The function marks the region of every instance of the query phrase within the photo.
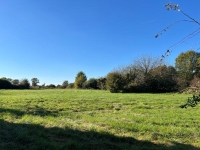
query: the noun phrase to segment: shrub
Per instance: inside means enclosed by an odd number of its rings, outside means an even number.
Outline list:
[[[97,89],[98,88],[97,85],[97,79],[93,78],[91,78],[86,82],[84,84],[84,88],[91,89]]]
[[[21,80],[21,82],[19,84],[19,88],[22,89],[26,89],[30,88],[30,84],[28,80],[29,79],[25,79]]]
[[[200,94],[198,95],[193,95],[192,97],[188,97],[187,103],[186,104],[179,106],[182,108],[187,108],[188,106],[193,107],[195,107],[200,101]]]
[[[74,88],[74,83],[69,83],[67,87],[67,88],[71,89]]]
[[[0,79],[0,89],[11,89],[13,86],[12,85],[8,80]]]
[[[122,91],[125,84],[122,76],[119,72],[110,72],[107,76],[106,85],[107,89],[112,93],[116,93]]]

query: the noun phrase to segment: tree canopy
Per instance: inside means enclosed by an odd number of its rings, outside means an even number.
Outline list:
[[[200,56],[195,51],[191,50],[190,51],[184,52],[183,52],[176,58],[175,67],[177,71],[179,77],[183,79],[186,79],[187,81],[191,80],[194,76],[194,75],[199,76],[200,74]]]
[[[80,73],[79,71],[75,79],[74,87],[77,89],[83,88],[83,84],[87,81],[87,78],[84,72],[80,71]]]
[[[33,78],[31,79],[32,83],[32,86],[37,86],[38,82],[39,84],[39,79],[37,78]]]
[[[62,84],[63,89],[64,88],[68,88],[67,87],[69,83],[68,84],[68,80],[65,80]]]

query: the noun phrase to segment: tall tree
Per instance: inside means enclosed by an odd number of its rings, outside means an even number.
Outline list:
[[[127,66],[122,66],[118,68],[117,68],[116,72],[118,72],[122,75],[123,81],[125,85],[124,88],[124,92],[128,90],[129,92],[130,90],[130,89],[133,85],[134,87],[136,76],[137,78],[137,71],[136,67],[132,64],[131,64]]]
[[[69,84],[67,80],[65,80],[62,85],[63,88],[67,88],[68,84]]]
[[[21,80],[19,84],[20,88],[25,89],[26,89],[30,88],[30,84],[28,80],[29,79],[25,79]]]
[[[13,79],[12,82],[13,85],[18,85],[19,84],[19,80],[17,79]]]
[[[12,80],[11,78],[2,77],[1,79],[4,80],[6,80],[10,82],[11,84]]]
[[[97,79],[97,87],[102,90],[105,90],[106,88],[106,78],[105,77],[101,77]]]
[[[37,86],[38,82],[39,84],[39,79],[37,78],[33,78],[31,79],[32,83],[32,86]]]
[[[162,63],[159,58],[150,56],[141,56],[134,60],[134,67],[137,73],[136,82],[139,84],[145,84],[145,83],[150,71],[151,70],[161,65],[162,65]]]
[[[77,76],[76,76],[74,85],[76,89],[78,89],[83,88],[83,84],[87,81],[87,78],[84,72],[80,71],[81,72],[78,72]]]
[[[178,73],[178,76],[183,79],[187,79],[185,80],[189,81],[195,76],[193,75],[200,76],[200,56],[195,51],[191,50],[184,53],[183,51],[176,59],[175,67]]]
[[[150,74],[147,79],[146,85],[149,92],[169,92],[176,91],[177,89],[176,75],[176,71],[174,67],[170,66],[162,65],[164,66],[159,66],[155,68],[150,71]]]
[[[86,83],[85,81],[84,88],[91,89],[97,89],[98,88],[97,85],[97,79],[93,78],[90,78]]]
[[[13,88],[12,84],[7,80],[4,79],[0,79],[0,89],[9,89]]]

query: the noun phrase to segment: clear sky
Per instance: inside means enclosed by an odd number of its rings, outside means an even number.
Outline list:
[[[155,35],[164,28],[173,22],[188,18],[177,11],[165,11],[164,4],[171,2],[168,0],[0,0],[0,77],[8,77],[14,79],[21,79],[25,78],[29,79],[36,77],[40,80],[40,84],[61,84],[65,79],[70,82],[74,82],[76,74],[80,71],[84,72],[88,78],[104,76],[115,68],[119,66],[130,64],[138,57],[146,54],[160,57],[165,53],[168,48],[199,27],[196,23],[183,22],[175,25],[156,40]],[[200,22],[200,0],[173,0],[173,4],[179,4],[183,11]],[[174,60],[181,52],[200,47],[200,36],[198,35],[193,38],[173,49],[172,53],[167,58],[167,62],[174,65]]]

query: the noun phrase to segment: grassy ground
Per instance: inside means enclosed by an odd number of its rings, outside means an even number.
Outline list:
[[[178,107],[186,102],[187,97],[191,95],[177,94],[112,94],[106,91],[82,90],[0,90],[0,149],[25,149],[41,150],[68,149],[103,149],[132,149],[136,150],[147,149],[167,149],[165,150],[174,149],[200,149],[200,106],[193,108],[182,109]]]

